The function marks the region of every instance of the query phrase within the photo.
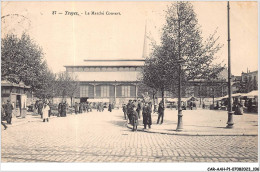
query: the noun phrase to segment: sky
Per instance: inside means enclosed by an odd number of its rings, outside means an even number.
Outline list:
[[[80,65],[84,64],[84,59],[138,59],[142,58],[143,52],[145,32],[149,38],[146,45],[147,53],[152,49],[149,40],[155,40],[158,44],[160,41],[161,28],[165,21],[165,11],[170,2],[92,2],[19,2],[15,2],[2,2],[2,38],[8,33],[14,33],[19,35],[23,32],[27,32],[35,42],[37,44],[42,47],[49,67],[54,72],[65,71],[64,65]],[[231,40],[231,70],[233,75],[240,75],[242,71],[246,72],[247,68],[251,71],[258,70],[258,9],[257,2],[230,2]],[[191,2],[197,15],[199,25],[201,25],[202,35],[205,39],[217,29],[217,35],[220,37],[218,42],[224,45],[218,54],[219,59],[215,62],[222,62],[227,65],[227,2],[203,2]],[[85,13],[93,11],[98,12],[120,13],[122,15],[85,15]],[[72,12],[78,12],[80,15],[65,15],[65,11]],[[64,14],[59,14],[53,15],[53,11]]]

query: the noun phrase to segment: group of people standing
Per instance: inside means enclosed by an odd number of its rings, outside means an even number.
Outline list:
[[[124,117],[128,122],[129,124],[133,124],[133,119],[140,119],[140,115],[142,111],[142,113],[144,129],[147,129],[147,125],[150,130],[152,124],[152,120],[151,116],[152,112],[152,104],[153,103],[144,101],[138,100],[139,101],[133,100],[129,100],[128,104],[123,104],[122,109],[123,109]],[[165,109],[162,101],[159,103],[158,110],[155,111],[158,112],[158,117],[157,124],[161,124],[163,123],[164,113],[164,109]],[[133,118],[134,117],[136,118]]]
[[[127,119],[130,124],[133,124],[134,120],[133,122],[134,119],[137,120],[137,125],[138,123],[138,119],[140,119],[141,112],[142,112],[144,128],[145,130],[147,126],[147,124],[150,129],[152,124],[151,116],[152,110],[152,106],[151,102],[147,102],[138,100],[139,101],[133,100],[129,100],[128,104],[123,104],[123,108],[124,118]]]
[[[62,102],[58,104],[58,113],[57,117],[66,117],[67,116],[66,112],[68,105],[66,101],[62,101]]]
[[[74,106],[75,110],[75,114],[87,112],[91,112],[92,111],[92,107],[91,103],[87,102],[83,102],[79,103],[76,102]]]

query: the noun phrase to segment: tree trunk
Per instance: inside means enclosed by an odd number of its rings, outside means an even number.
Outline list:
[[[153,96],[152,94],[153,98],[153,105],[155,105],[155,91],[152,92]]]
[[[73,106],[72,103],[73,97],[69,97],[71,98],[71,108]]]
[[[165,107],[164,102],[164,87],[162,90],[162,99],[163,107]],[[164,109],[163,108],[163,110],[164,110]]]

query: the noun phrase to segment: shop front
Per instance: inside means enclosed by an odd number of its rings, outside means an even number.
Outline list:
[[[1,98],[2,104],[6,103],[8,99],[9,100],[13,106],[13,117],[24,117],[26,116],[27,108],[27,94],[26,94],[30,87],[22,83],[17,84],[8,82],[9,81],[1,81]]]

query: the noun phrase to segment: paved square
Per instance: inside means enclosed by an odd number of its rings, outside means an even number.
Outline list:
[[[69,115],[66,117],[52,118],[49,123],[44,123],[39,119],[16,126],[11,126],[6,130],[2,130],[2,162],[257,162],[258,154],[258,137],[253,135],[251,136],[216,136],[176,135],[141,132],[143,131],[132,132],[126,125],[121,109],[115,110],[111,113],[107,111],[86,113],[77,115]],[[169,111],[165,116],[166,126],[171,124],[166,117],[175,111]],[[160,127],[155,124],[156,115],[153,115],[153,128]],[[176,129],[176,124],[172,124],[172,128]],[[253,118],[257,120],[257,114]],[[144,126],[139,126],[140,130]],[[184,115],[189,113],[187,110]],[[197,116],[201,115],[198,112]]]

